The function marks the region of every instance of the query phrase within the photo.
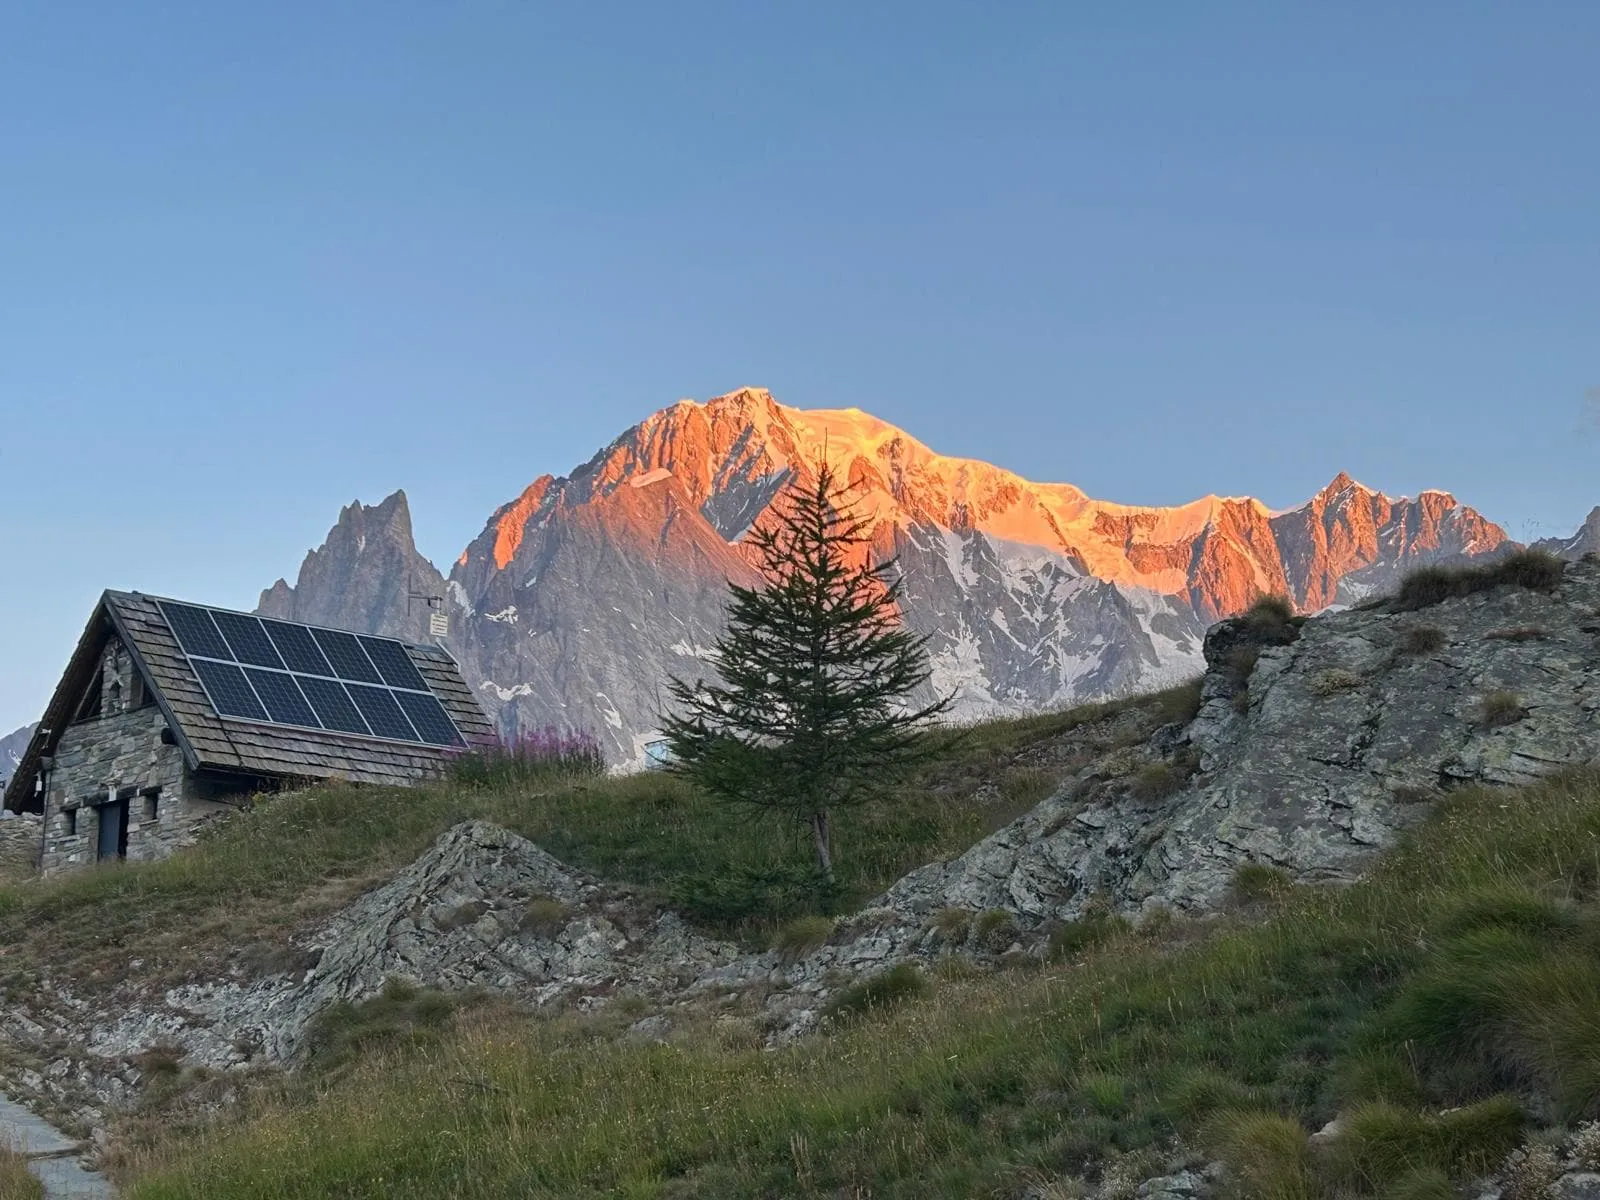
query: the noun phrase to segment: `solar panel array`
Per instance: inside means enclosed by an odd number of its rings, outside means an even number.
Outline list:
[[[257,722],[441,746],[464,746],[464,739],[401,643],[393,640],[168,601],[157,603],[218,715]]]

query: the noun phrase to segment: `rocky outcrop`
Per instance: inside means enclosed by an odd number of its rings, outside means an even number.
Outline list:
[[[456,562],[447,584],[451,651],[505,733],[554,725],[596,733],[614,762],[636,761],[657,724],[668,677],[698,675],[723,625],[727,581],[753,578],[742,538],[789,482],[810,480],[825,460],[851,485],[854,504],[872,523],[874,554],[897,559],[906,581],[902,612],[909,627],[928,637],[935,689],[955,695],[958,718],[1021,712],[1157,687],[1200,670],[1203,631],[1210,621],[1242,610],[1263,592],[1287,592],[1307,611],[1357,601],[1418,564],[1492,554],[1507,544],[1504,532],[1441,491],[1395,500],[1340,476],[1302,508],[1275,514],[1256,500],[1212,496],[1175,508],[1136,507],[1095,500],[1068,484],[1037,484],[982,462],[943,456],[859,409],[798,411],[751,387],[700,404],[684,400],[647,418],[566,477],[542,476],[497,511]],[[405,606],[405,591],[438,588],[438,577],[412,547],[403,494],[373,508],[347,507],[325,545],[309,557],[294,588],[282,582],[263,594],[261,612],[409,637],[425,633],[425,609]]]
[[[189,1065],[221,1070],[294,1060],[316,1016],[338,1001],[358,1002],[376,996],[390,980],[453,992],[480,987],[536,1006],[584,1002],[589,995],[608,995],[623,986],[644,999],[679,994],[707,971],[735,959],[736,948],[692,933],[675,914],[650,911],[624,890],[608,888],[560,863],[523,837],[481,821],[470,821],[448,830],[425,854],[386,883],[359,898],[324,927],[280,950],[265,973],[247,974],[243,966],[233,979],[187,984],[168,990],[160,1004],[124,1006],[72,1020],[90,1029],[82,1069],[102,1078],[95,1090],[113,1100],[138,1078],[128,1065],[153,1046],[171,1047]]]
[[[1453,788],[1475,783],[1517,785],[1600,757],[1600,562],[1573,563],[1552,595],[1508,586],[1408,613],[1385,606],[1332,613],[1308,622],[1292,644],[1250,646],[1236,621],[1214,627],[1207,639],[1208,666],[1200,714],[1171,751],[1194,754],[1198,774],[1167,796],[1132,779],[1110,782],[1080,775],[1026,816],[949,863],[931,864],[894,885],[882,902],[899,913],[928,913],[944,907],[1006,908],[1029,920],[1073,919],[1097,901],[1132,910],[1158,905],[1199,911],[1223,898],[1240,863],[1266,863],[1304,881],[1349,880],[1429,808],[1426,802]]]

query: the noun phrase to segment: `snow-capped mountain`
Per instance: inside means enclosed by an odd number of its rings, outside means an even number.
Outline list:
[[[957,693],[957,716],[1023,711],[1155,686],[1199,671],[1201,638],[1208,622],[1246,607],[1261,593],[1286,593],[1308,611],[1359,600],[1417,564],[1490,554],[1508,541],[1503,531],[1441,491],[1393,500],[1342,475],[1298,509],[1275,513],[1253,499],[1210,496],[1176,508],[1144,508],[1095,500],[1068,484],[1037,484],[986,463],[939,455],[904,432],[859,410],[800,410],[780,405],[763,389],[745,389],[702,403],[683,401],[650,416],[564,478],[541,477],[492,516],[444,578],[414,550],[404,494],[345,509],[323,547],[309,555],[293,588],[281,580],[261,596],[261,612],[415,638],[426,637],[427,611],[406,601],[407,590],[444,594],[452,626],[447,644],[505,731],[550,725],[593,730],[619,762],[635,759],[656,726],[667,677],[697,675],[721,627],[727,580],[754,576],[741,538],[791,480],[806,481],[824,460],[848,483],[857,512],[873,520],[875,554],[896,557],[906,580],[903,614],[910,627],[929,636],[936,688]]]

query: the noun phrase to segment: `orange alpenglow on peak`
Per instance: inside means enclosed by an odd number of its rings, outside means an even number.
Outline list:
[[[553,479],[546,474],[530,484],[518,498],[502,510],[495,524],[496,534],[493,552],[496,567],[501,570],[512,561],[522,541],[527,520],[537,511]]]

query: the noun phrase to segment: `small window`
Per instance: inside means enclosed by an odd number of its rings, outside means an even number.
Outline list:
[[[158,813],[159,789],[155,789],[144,795],[143,820],[152,822],[157,819]]]
[[[78,809],[68,809],[63,812],[64,823],[65,827],[65,834],[69,836],[75,836],[77,833],[77,827]]]

